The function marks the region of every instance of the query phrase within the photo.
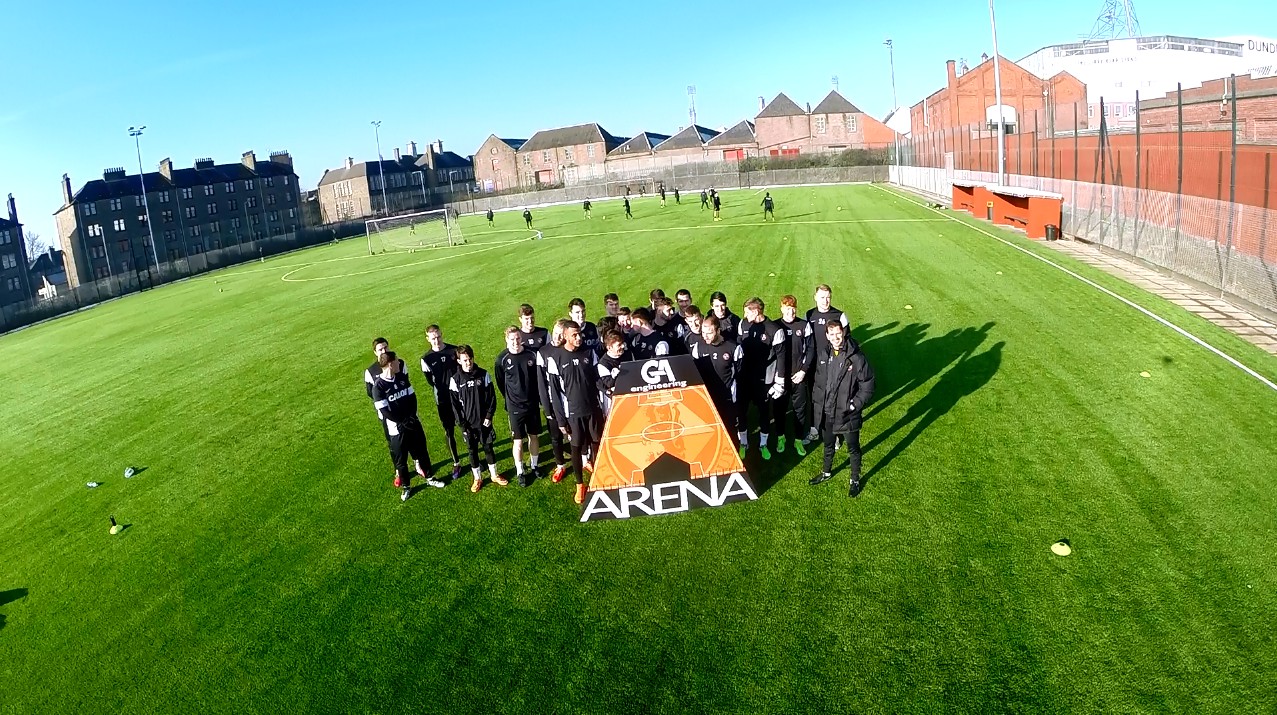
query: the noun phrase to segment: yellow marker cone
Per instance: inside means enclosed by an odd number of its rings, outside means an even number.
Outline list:
[[[1142,371],[1140,374],[1141,377],[1146,378],[1151,378],[1151,374],[1147,371]]]
[[[115,520],[114,516],[111,516],[110,519],[111,526],[110,530],[110,534],[114,535],[119,534],[123,530],[123,526],[119,525]]]
[[[1001,271],[997,271],[996,275],[1003,275],[1003,272]]]
[[[1067,539],[1063,539],[1052,544],[1050,548],[1053,553],[1058,556],[1069,556],[1071,553],[1071,547]]]
[[[904,306],[905,310],[912,310],[914,306],[910,305],[906,305]]]

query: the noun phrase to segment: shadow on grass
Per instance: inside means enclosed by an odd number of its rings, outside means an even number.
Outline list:
[[[20,599],[27,597],[28,593],[28,589],[24,588],[18,588],[0,592],[0,606],[3,606]]]
[[[897,433],[912,424],[911,430],[862,477],[862,483],[867,485],[870,479],[885,468],[902,453],[934,422],[953,408],[964,396],[972,394],[988,383],[1000,367],[1005,342],[999,342],[980,354],[964,354],[954,366],[948,370],[923,398],[910,406],[907,412],[888,429],[878,434],[862,449],[867,454]]]
[[[880,325],[862,324],[852,328],[851,334],[869,359],[876,376],[876,396],[864,417],[868,419],[933,379],[956,361],[961,367],[985,340],[995,324],[991,321],[981,326],[953,330],[941,335],[928,337],[929,323],[912,323],[901,327],[898,321]],[[760,495],[772,487],[802,461],[791,444],[784,453],[775,454],[769,463],[759,459],[747,459],[747,465]],[[818,460],[824,445],[817,442],[808,447],[809,453],[816,452]],[[836,470],[846,465],[846,459]],[[922,401],[936,399],[929,396]],[[899,453],[894,450],[891,459]]]

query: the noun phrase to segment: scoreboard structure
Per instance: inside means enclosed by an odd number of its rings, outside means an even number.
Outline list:
[[[691,509],[757,499],[757,493],[741,462],[730,432],[716,408],[694,359],[683,354],[621,364],[580,521],[615,519],[683,512]]]

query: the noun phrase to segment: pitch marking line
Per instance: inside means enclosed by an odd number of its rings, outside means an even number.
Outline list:
[[[787,221],[747,223],[715,224],[704,226],[684,226],[662,227],[616,231],[609,231],[547,236],[546,240],[593,237],[598,236],[610,236],[654,232],[677,231],[692,231],[710,229],[725,229],[747,227],[809,225],[855,224],[866,223],[937,223],[946,221],[945,218],[924,219],[916,218],[891,218],[887,219],[866,219],[807,221]]]
[[[998,241],[1057,269],[1142,313],[1222,358],[1274,391],[1277,391],[1277,384],[1257,372],[1226,353],[1177,325],[1128,299],[1067,268],[982,228],[962,221],[955,217],[941,212],[902,193],[890,190],[876,184],[874,186],[887,193],[897,196],[943,216],[947,220],[960,224]]]
[[[491,244],[474,250],[405,263],[330,276],[322,276],[310,278],[292,278],[294,274],[312,266],[343,260],[351,260],[359,258],[369,258],[374,256],[360,256],[335,259],[308,264],[298,267],[282,276],[281,280],[285,282],[307,282],[338,279],[416,266],[485,252],[504,247],[513,243],[522,243],[528,239],[520,239]]]

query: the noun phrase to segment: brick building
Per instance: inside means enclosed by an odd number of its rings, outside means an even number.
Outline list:
[[[624,178],[639,174],[645,175],[657,168],[654,148],[671,136],[654,132],[642,132],[626,141],[608,153],[605,160],[607,175]]]
[[[482,192],[497,192],[521,187],[517,152],[526,143],[526,139],[499,138],[494,134],[489,136],[479,148],[474,159],[474,176]]]
[[[1003,57],[1000,61],[1003,113],[1008,133],[1032,132],[1036,126],[1046,133],[1074,129],[1075,104],[1081,108],[1078,124],[1085,127],[1086,85],[1064,70],[1045,80]],[[910,108],[910,123],[913,137],[960,127],[978,127],[996,132],[997,108],[993,61],[985,60],[974,68],[959,74],[955,61],[946,62],[947,82],[944,87]]]
[[[629,139],[612,136],[596,122],[536,132],[517,152],[521,182],[523,187],[534,187],[539,185],[570,184],[593,179],[602,179],[605,175],[605,163],[608,153]]]
[[[1277,141],[1277,76],[1257,79],[1245,74],[1235,78],[1236,88],[1232,87],[1230,77],[1207,81],[1198,86],[1139,102],[1139,123],[1144,131],[1177,131],[1180,100],[1183,104],[1183,121],[1185,130],[1232,130],[1232,93],[1236,92],[1236,103],[1238,138],[1240,142]]]
[[[801,107],[782,92],[763,108],[755,118],[755,134],[760,154],[772,156],[786,156],[804,153],[836,152],[851,149],[877,148],[891,145],[895,137],[894,133],[875,118],[865,113],[836,91],[831,91],[814,109]]]
[[[462,156],[453,152],[444,150],[442,139],[426,146],[426,151],[416,159],[415,163],[418,170],[426,171],[427,187],[440,194],[446,187],[449,194],[456,193],[469,193],[469,187],[476,179],[474,160],[473,156]],[[415,143],[410,143],[410,148],[415,148]]]
[[[19,220],[13,195],[9,194],[7,200],[7,218],[0,215],[0,307],[32,299],[33,291],[29,275],[29,266],[22,225]]]
[[[178,169],[167,158],[160,162],[158,171],[139,177],[119,168],[105,170],[102,179],[94,179],[73,193],[70,177],[62,175],[63,205],[55,214],[59,243],[64,253],[68,283],[71,288],[96,279],[152,269],[156,255],[162,264],[233,244],[293,232],[301,226],[299,186],[289,152],[276,152],[261,163],[250,150],[235,164],[215,164],[212,159],[197,159],[193,168]],[[153,253],[148,225],[148,211],[156,243]]]
[[[67,278],[63,252],[52,246],[32,259],[29,265],[30,284],[39,298],[44,299],[56,297],[59,292],[67,288]]]
[[[705,144],[718,135],[718,131],[710,129],[697,125],[693,125],[685,128],[653,147],[653,151],[660,162],[666,166],[688,163],[695,163],[707,161],[708,151]]]
[[[707,160],[713,162],[723,162],[738,161],[758,155],[758,148],[754,124],[746,119],[708,140],[705,144],[707,152]]]

